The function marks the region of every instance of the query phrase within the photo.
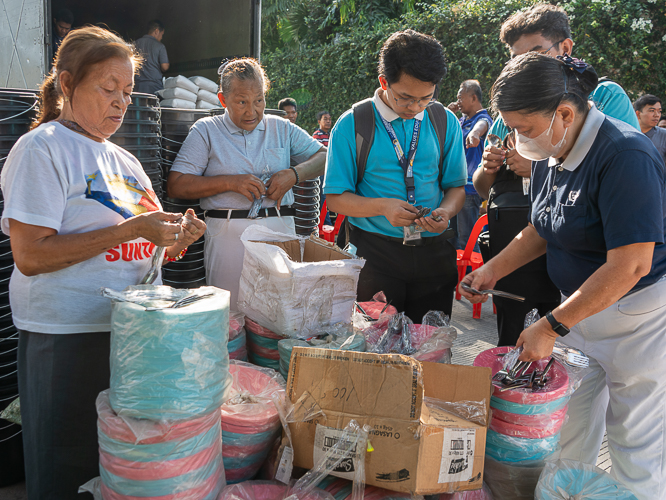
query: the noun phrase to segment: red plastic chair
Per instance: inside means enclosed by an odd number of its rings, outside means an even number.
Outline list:
[[[335,242],[338,233],[344,220],[345,216],[341,214],[337,215],[336,221],[334,226],[324,225],[325,220],[327,212],[327,203],[328,202],[324,201],[320,215],[318,229],[319,227],[319,234],[320,238],[330,242]]]
[[[467,267],[471,267],[472,271],[476,270],[483,265],[482,255],[477,252],[473,252],[474,247],[483,228],[487,224],[488,218],[486,213],[478,219],[473,228],[469,238],[466,244],[465,250],[457,250],[458,284],[463,279],[466,273]],[[481,314],[481,309],[482,303],[473,304],[473,319],[479,319]],[[457,287],[455,296],[456,300],[462,299]]]

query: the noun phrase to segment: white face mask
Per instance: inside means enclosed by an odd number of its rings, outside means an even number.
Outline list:
[[[525,158],[534,161],[540,161],[552,157],[557,157],[563,149],[566,144],[566,137],[568,128],[566,128],[561,140],[554,146],[551,141],[553,134],[552,128],[557,111],[554,114],[549,127],[545,132],[534,138],[530,138],[518,133],[516,135],[516,143],[515,147],[518,153]]]

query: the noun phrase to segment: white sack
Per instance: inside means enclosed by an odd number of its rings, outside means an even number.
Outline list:
[[[189,78],[189,80],[196,84],[200,89],[204,89],[214,94],[218,93],[218,85],[213,81],[201,76],[194,76]]]
[[[160,107],[171,108],[192,109],[196,109],[196,104],[191,101],[180,99],[168,99],[160,102]]]
[[[321,331],[322,327],[341,322],[349,324],[356,295],[359,274],[365,262],[359,258],[341,260],[301,263],[292,261],[284,250],[274,245],[261,243],[267,241],[287,241],[297,239],[293,236],[275,232],[262,226],[252,225],[245,230],[241,236],[245,251],[239,290],[238,307],[245,315],[266,328],[285,336],[305,338]],[[301,240],[301,252],[306,240]]]
[[[198,91],[198,86],[183,75],[179,75],[175,77],[171,77],[166,79],[164,84],[164,88],[170,88],[179,87],[189,91],[196,94]]]
[[[198,100],[202,100],[207,102],[216,106],[221,106],[220,101],[217,95],[208,91],[204,89],[199,89],[197,96]]]
[[[222,106],[216,106],[206,101],[202,100],[198,100],[196,104],[196,108],[199,109],[215,109]]]
[[[158,95],[164,99],[182,99],[193,102],[197,102],[197,94],[194,93],[180,87],[172,87],[163,89],[157,92]]]

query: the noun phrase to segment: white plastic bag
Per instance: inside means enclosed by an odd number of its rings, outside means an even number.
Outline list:
[[[213,81],[207,78],[200,76],[189,77],[189,80],[196,84],[200,89],[204,89],[212,93],[216,94],[218,91],[218,85]]]
[[[275,232],[260,225],[250,225],[240,237],[245,249],[243,268],[240,281],[238,307],[246,316],[262,326],[281,335],[297,338],[306,338],[317,334],[325,327],[350,322],[359,274],[365,260],[358,258],[313,262],[294,262],[283,248],[266,242],[299,241],[302,253],[307,240],[298,240],[296,236]],[[311,244],[321,245],[322,250],[326,252],[326,241],[313,239]]]
[[[218,97],[216,93],[214,93],[202,88],[198,91],[197,95],[197,99],[205,101],[216,106],[220,106],[220,102]]]
[[[180,99],[167,99],[160,102],[160,106],[166,108],[194,109],[196,109],[196,103],[188,100]]]
[[[196,84],[184,76],[182,75],[177,75],[179,76],[167,78],[165,81],[164,86],[165,89],[176,87],[179,87],[190,91],[195,94],[198,92],[199,88]]]
[[[171,99],[182,99],[187,101],[196,102],[197,100],[197,94],[185,89],[178,87],[172,87],[163,89],[157,92],[159,96],[166,100]]]

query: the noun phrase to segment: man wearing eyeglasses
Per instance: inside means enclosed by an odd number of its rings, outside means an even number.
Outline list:
[[[464,204],[467,175],[461,128],[456,116],[436,101],[437,86],[446,73],[446,64],[442,47],[435,39],[412,30],[392,34],[380,50],[379,87],[371,100],[362,101],[341,116],[330,134],[324,189],[330,210],[348,216],[348,227],[342,231],[349,235],[349,243],[366,262],[359,279],[358,300],[370,300],[376,292],[383,291],[395,307],[418,323],[428,310],[439,310],[451,315],[453,294],[457,281],[456,252],[450,240],[449,220],[458,213]],[[374,132],[363,174],[359,175],[359,154],[365,146],[357,134],[358,118],[356,111],[362,105],[368,110],[368,102],[373,103],[370,116],[374,118]],[[446,131],[435,128],[433,119],[446,124]],[[425,215],[420,207],[433,209]],[[444,140],[438,140],[438,129]]]

